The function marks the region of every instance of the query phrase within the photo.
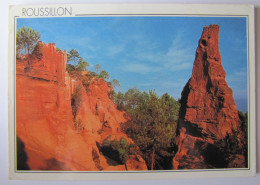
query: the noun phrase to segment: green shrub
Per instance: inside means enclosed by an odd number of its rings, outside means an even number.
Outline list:
[[[75,71],[75,66],[70,64],[67,64],[66,66],[66,70],[70,73],[73,71]]]
[[[56,46],[56,50],[57,52],[61,51],[61,49],[57,47]]]
[[[129,157],[129,146],[131,145],[128,145],[127,140],[123,137],[121,137],[119,141],[117,140],[111,140],[111,136],[109,136],[103,141],[102,146],[102,152],[105,156],[106,155],[116,161],[120,162],[121,164],[125,164]],[[127,167],[126,168],[127,170]]]
[[[107,82],[108,87],[112,87],[112,82]]]
[[[43,53],[42,55],[43,48],[43,44],[40,42],[38,42],[35,47],[31,55],[30,54],[30,59],[35,60],[35,59],[40,60],[42,59]]]
[[[129,156],[128,155],[128,151],[127,153],[126,149],[120,148],[118,149],[120,161],[124,164],[125,164]]]
[[[119,143],[120,141],[120,147],[123,149],[128,149],[128,145],[127,140],[123,137],[121,137]]]
[[[120,143],[116,140],[112,140],[110,144],[110,145],[112,149],[117,151],[117,149],[118,151],[120,147]]]
[[[76,66],[76,70],[80,71],[84,71],[85,70],[90,66],[88,62],[87,62],[82,58],[80,56],[80,58],[77,65]]]
[[[90,72],[89,75],[92,77],[98,77],[99,75],[98,74],[94,72]]]

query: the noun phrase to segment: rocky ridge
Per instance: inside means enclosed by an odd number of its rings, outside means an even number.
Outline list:
[[[21,57],[17,58],[16,69],[16,126],[17,138],[18,160],[18,167],[23,169],[40,170],[70,170],[77,171],[126,170],[125,166],[116,162],[112,164],[110,159],[101,153],[100,148],[104,139],[111,135],[113,139],[118,140],[123,136],[129,143],[134,142],[124,134],[120,129],[120,123],[125,122],[124,112],[117,110],[116,106],[109,97],[109,92],[113,89],[102,79],[94,78],[89,81],[87,92],[81,80],[70,76],[66,69],[67,56],[65,51],[59,51],[54,44],[46,44],[39,42],[33,54],[28,61],[28,57]],[[145,162],[140,156],[131,155],[126,163],[129,170],[147,170]],[[76,115],[72,114],[71,100],[73,93],[80,87],[81,95],[81,102],[78,108]],[[80,122],[80,130],[75,128],[75,120]],[[18,158],[23,155],[22,159]]]

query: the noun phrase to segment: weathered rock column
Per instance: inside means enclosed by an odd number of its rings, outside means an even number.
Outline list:
[[[181,105],[178,124],[178,136],[176,145],[178,146],[178,150],[173,160],[173,169],[179,169],[218,168],[227,166],[226,156],[225,155],[216,144],[228,136],[231,136],[240,129],[240,122],[232,91],[228,86],[225,79],[225,72],[222,66],[218,43],[219,37],[219,25],[211,25],[205,27],[199,41],[191,77],[185,86],[182,92]],[[237,134],[238,144],[240,143],[240,136]]]

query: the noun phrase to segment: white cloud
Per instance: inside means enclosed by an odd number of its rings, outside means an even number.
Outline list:
[[[165,51],[161,51],[160,48],[155,48],[156,44],[148,43],[149,46],[146,46],[149,48],[148,51],[142,52],[138,52],[136,56],[136,60],[141,60],[148,61],[152,63],[160,64],[162,67],[161,69],[173,71],[184,70],[191,68],[195,57],[194,56],[195,51],[193,51],[191,47],[186,43],[184,41],[181,34],[177,34],[175,38],[172,41],[172,43],[170,47]],[[154,46],[152,51],[150,45]]]
[[[165,71],[171,71],[171,72],[183,70],[191,69],[195,57],[194,55],[195,51],[190,47],[188,43],[185,43],[184,38],[183,40],[182,34],[177,34],[172,41],[170,46],[166,50],[158,46],[156,42],[151,40],[148,42],[145,37],[141,38],[140,36],[136,36],[137,39],[134,48],[130,48],[128,53],[124,59],[124,62],[128,60],[128,65],[122,66],[122,70],[129,72],[135,72],[141,74],[146,74],[150,72]],[[120,47],[110,48],[116,52],[121,52],[121,49],[125,47],[120,45]],[[135,61],[135,63],[129,62],[130,61]],[[127,42],[123,44],[127,45]]]
[[[172,71],[183,70],[191,68],[192,64],[194,60],[194,55],[195,51],[192,50],[191,45],[190,47],[188,43],[185,43],[184,39],[183,39],[181,34],[179,34],[173,39],[171,47],[169,47],[165,57],[165,61],[166,61],[164,65],[167,68]]]

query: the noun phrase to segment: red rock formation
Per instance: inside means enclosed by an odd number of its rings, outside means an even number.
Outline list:
[[[196,56],[193,67],[192,76],[185,86],[182,93],[181,104],[178,127],[179,127],[179,133],[177,141],[178,150],[173,160],[173,165],[174,169],[184,169],[207,168],[226,167],[228,162],[225,155],[218,146],[217,143],[223,142],[226,137],[233,136],[235,132],[240,131],[240,122],[237,109],[233,97],[232,91],[228,86],[225,80],[225,72],[221,63],[221,58],[218,45],[219,35],[219,26],[215,25],[205,26],[196,51]],[[238,167],[245,167],[244,158],[240,164],[234,163],[233,166]],[[238,139],[238,145],[241,145],[241,139],[240,135],[235,135]],[[228,167],[232,166],[230,163]]]
[[[118,111],[112,100],[108,98],[108,93],[111,89],[103,79],[99,79],[93,78],[90,82],[89,91],[85,90],[80,79],[71,77],[66,71],[66,53],[63,51],[56,51],[55,44],[47,44],[39,43],[33,55],[29,59],[29,63],[27,57],[17,60],[16,67],[16,129],[18,146],[24,146],[21,151],[18,150],[18,159],[21,152],[25,157],[27,167],[32,170],[63,170],[86,171],[112,170],[126,170],[124,165],[119,165],[111,166],[108,162],[109,159],[100,154],[99,147],[107,136],[111,134],[114,139],[120,139],[123,135],[129,142],[133,142],[123,133],[119,129],[120,123],[126,121],[122,112]],[[82,95],[82,100],[75,117],[72,115],[71,97],[75,90],[79,86],[81,87]],[[129,166],[135,166],[139,170],[147,170],[145,162],[131,157],[127,162]],[[82,130],[75,129],[75,120],[81,120],[81,124]],[[109,129],[104,129],[104,125],[111,128]]]

